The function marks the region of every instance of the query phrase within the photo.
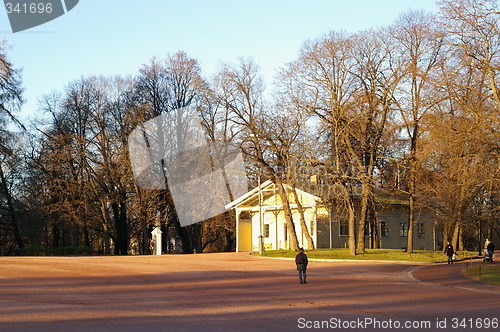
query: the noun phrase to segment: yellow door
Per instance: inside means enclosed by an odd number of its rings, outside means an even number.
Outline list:
[[[240,222],[239,226],[238,243],[238,251],[252,251],[252,242],[251,244],[252,236],[252,224],[250,223],[246,223]]]

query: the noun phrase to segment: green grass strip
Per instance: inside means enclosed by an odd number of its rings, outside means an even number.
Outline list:
[[[482,265],[475,266],[470,268],[465,271],[465,274],[469,277],[473,279],[492,284],[500,285],[500,265],[496,264],[480,264]]]
[[[345,260],[390,261],[426,262],[431,263],[441,263],[447,261],[447,256],[441,251],[435,251],[417,250],[410,254],[400,249],[366,249],[366,253],[361,253],[354,256],[350,255],[348,249],[316,249],[314,250],[306,251],[306,253],[310,259],[322,259]],[[266,250],[263,256],[268,257],[277,257],[294,258],[297,252],[289,250]],[[477,257],[477,252],[467,251],[462,251],[457,253],[457,260],[469,259]]]

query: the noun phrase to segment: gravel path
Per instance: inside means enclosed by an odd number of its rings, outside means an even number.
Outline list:
[[[240,331],[298,331],[313,327],[341,331],[384,331],[407,327],[419,327],[405,330],[416,331],[475,331],[489,330],[477,325],[500,320],[500,287],[486,286],[461,276],[460,264],[446,265],[419,265],[382,263],[312,262],[308,265],[308,285],[300,285],[293,261],[261,259],[242,253],[184,255],[84,257],[0,257],[0,331]]]

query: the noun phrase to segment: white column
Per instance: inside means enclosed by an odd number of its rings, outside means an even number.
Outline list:
[[[236,252],[239,252],[239,217],[240,211],[237,207],[235,210],[236,214]]]
[[[154,244],[153,255],[161,255],[162,253],[162,235],[161,237],[162,232],[159,227],[156,227],[152,232],[152,237]]]

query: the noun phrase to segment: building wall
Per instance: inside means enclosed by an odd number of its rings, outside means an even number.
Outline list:
[[[310,208],[305,210],[304,215],[309,232],[313,240],[314,245],[316,245],[317,240],[317,236],[316,227],[317,229],[316,221],[316,217],[314,209]],[[299,244],[299,247],[303,247],[305,249],[312,249],[308,247],[306,236],[300,224],[300,214],[297,210],[293,215],[293,219],[298,240]]]
[[[406,249],[407,245],[407,234],[402,230],[401,223],[408,221],[408,213],[406,207],[396,206],[379,212],[377,216],[379,231],[381,230],[382,223],[386,223],[389,232],[385,236],[380,232],[380,248],[391,249]],[[321,218],[318,221],[318,248],[348,248],[348,235],[341,234],[341,219],[347,220],[346,216],[333,213],[332,218],[331,225],[329,220]],[[419,250],[434,250],[434,223],[429,214],[422,213],[417,219],[414,229],[414,249]],[[371,246],[369,237],[365,237],[365,245],[368,249]],[[418,232],[420,226],[421,233]],[[346,233],[344,228],[344,234]]]
[[[270,194],[267,190],[261,203],[262,209],[262,231],[260,219],[258,199],[254,198],[245,205],[239,205],[240,211],[246,210],[246,220],[239,220],[238,251],[259,251],[260,234],[264,235],[264,246],[266,250],[289,249],[289,237],[287,233],[284,213],[281,209],[281,200],[278,194]],[[316,208],[316,202],[314,196],[299,192],[299,198],[305,208],[305,219],[316,248],[348,248],[348,229],[346,216],[335,212],[330,216],[327,210],[323,208]],[[377,217],[380,236],[380,247],[390,249],[404,249],[407,245],[407,233],[402,230],[402,226],[408,219],[408,207],[401,205],[395,205],[377,212]],[[418,215],[414,230],[414,249],[419,250],[434,250],[435,237],[434,222],[428,213],[423,212]],[[300,215],[295,207],[292,211],[295,229],[300,247],[308,248],[306,239],[300,225]],[[367,248],[371,247],[371,239],[367,236],[364,243]],[[295,204],[295,198],[290,194],[289,199],[291,204]],[[381,228],[385,228],[386,232],[380,232]]]
[[[289,236],[286,231],[286,227],[285,216],[283,211],[270,210],[263,212],[263,235],[269,235],[264,238],[264,246],[266,250],[289,249]],[[252,251],[258,251],[259,249],[260,222],[259,213],[255,213],[252,218]],[[292,215],[299,244],[299,246],[308,249],[306,238],[300,224],[300,215],[298,211],[293,211]],[[315,244],[317,239],[315,230],[317,226],[315,222],[315,214],[313,208],[307,208],[304,213],[306,222],[314,242]]]
[[[408,223],[408,213],[405,211],[391,210],[393,211],[385,211],[379,214],[378,222],[380,227],[382,222],[386,222],[388,226],[388,235],[386,236],[380,235],[381,248],[403,249],[407,249],[407,233],[405,233]],[[416,220],[414,227],[413,242],[413,246],[415,250],[434,250],[434,223],[429,215],[420,215]]]

